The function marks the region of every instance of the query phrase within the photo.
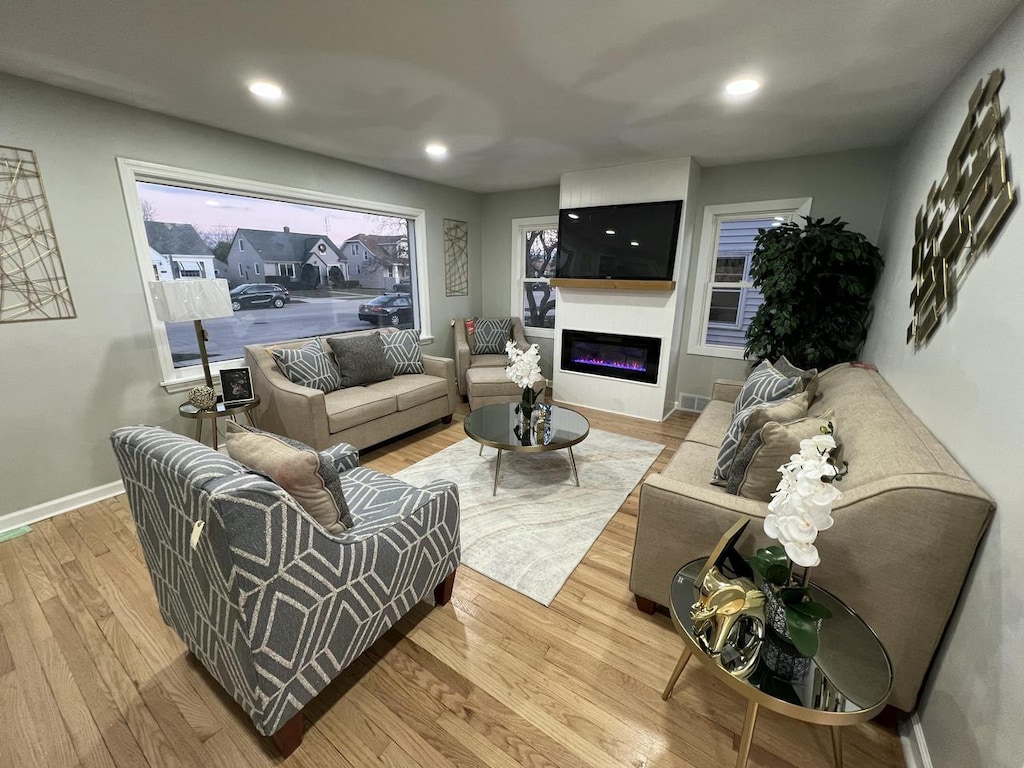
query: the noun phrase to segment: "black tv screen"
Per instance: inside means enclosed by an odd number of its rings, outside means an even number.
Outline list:
[[[682,205],[682,201],[661,202],[562,209],[559,216],[559,245],[556,275],[561,278],[639,280],[672,280]]]

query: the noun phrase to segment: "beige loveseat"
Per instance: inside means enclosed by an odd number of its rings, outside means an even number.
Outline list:
[[[399,375],[391,379],[364,386],[356,386],[325,393],[292,382],[280,372],[270,352],[274,348],[299,348],[309,343],[309,338],[270,344],[245,346],[245,363],[251,368],[254,390],[262,398],[258,413],[260,428],[299,440],[319,450],[344,442],[362,449],[440,419],[450,423],[458,400],[454,360],[422,354],[424,373]],[[365,335],[379,332],[374,330],[345,335]],[[332,354],[325,338],[321,338],[325,351]],[[393,333],[393,329],[380,329],[381,334]]]
[[[843,363],[820,374],[819,395],[809,410],[814,415],[832,407],[849,474],[837,487],[844,493],[834,509],[835,527],[820,534],[816,543],[822,561],[810,578],[842,599],[874,628],[892,658],[895,678],[890,704],[906,712],[915,708],[922,683],[995,505],[972,480],[877,372]],[[670,578],[683,563],[706,556],[724,532],[742,515],[754,519],[739,547],[745,555],[772,543],[764,534],[759,520],[766,514],[767,503],[729,494],[710,483],[721,441],[730,424],[732,407],[742,382],[715,382],[713,397],[666,468],[642,483],[630,586],[642,611],[668,603]]]

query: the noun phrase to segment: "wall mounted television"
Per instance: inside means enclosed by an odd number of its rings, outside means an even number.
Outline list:
[[[556,272],[557,278],[632,280],[672,280],[683,201],[659,202],[561,209],[559,216],[559,250]]]

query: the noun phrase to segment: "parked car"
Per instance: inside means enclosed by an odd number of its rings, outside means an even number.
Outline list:
[[[241,284],[230,291],[232,309],[236,311],[249,307],[271,307],[280,308],[290,301],[290,292],[279,284],[265,283],[267,284]]]
[[[404,324],[411,324],[413,320],[413,308],[409,293],[404,293],[379,296],[365,303],[360,305],[358,312],[359,319],[373,324],[398,326]]]
[[[411,282],[407,280],[394,284],[393,289],[394,292],[403,293],[411,293]]]

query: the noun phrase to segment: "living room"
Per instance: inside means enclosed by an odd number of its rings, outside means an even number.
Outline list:
[[[1013,660],[1020,629],[1021,482],[1011,442],[1024,423],[990,388],[1022,374],[1013,350],[1021,213],[1011,210],[927,344],[907,344],[916,216],[945,170],[977,83],[999,69],[1011,184],[1024,135],[1012,112],[1024,99],[1024,11],[1016,2],[869,4],[857,9],[814,9],[784,2],[762,35],[736,31],[737,20],[764,17],[764,7],[746,2],[709,11],[700,4],[603,4],[603,21],[583,5],[424,8],[397,2],[331,10],[313,4],[256,12],[231,2],[197,13],[183,4],[126,3],[99,10],[17,2],[0,9],[0,145],[35,152],[74,315],[44,322],[4,322],[0,532],[30,526],[33,532],[0,545],[0,762],[11,765],[108,764],[275,764],[280,760],[217,682],[167,639],[148,580],[118,590],[105,567],[131,581],[145,572],[136,552],[109,433],[126,425],[149,424],[191,437],[195,426],[178,415],[187,389],[203,380],[199,364],[176,368],[159,343],[165,326],[151,314],[142,217],[125,184],[126,162],[247,188],[253,196],[302,191],[304,204],[338,206],[341,200],[423,221],[422,264],[413,275],[424,356],[456,358],[454,319],[515,316],[513,262],[520,223],[557,221],[561,208],[627,200],[571,197],[582,183],[606,190],[666,171],[674,191],[627,201],[685,200],[674,288],[653,298],[636,292],[584,291],[597,307],[628,314],[653,302],[671,340],[655,418],[581,395],[560,377],[555,329],[532,330],[554,403],[581,405],[594,428],[667,446],[650,471],[663,470],[720,379],[745,380],[751,361],[690,351],[706,208],[809,198],[811,217],[842,220],[879,247],[885,259],[861,360],[871,365],[996,506],[913,710],[883,723],[846,727],[849,765],[1021,766],[1024,742],[1013,713],[1024,711],[1024,670]],[[732,765],[744,720],[744,700],[691,662],[668,702],[659,698],[681,645],[669,615],[637,612],[628,586],[638,503],[637,491],[623,504],[563,594],[548,608],[462,566],[451,604],[430,612],[418,606],[320,697],[304,741],[287,762],[347,765],[515,764]],[[766,713],[754,735],[750,765],[812,766],[827,763],[832,746],[825,729]],[[437,423],[366,451],[363,458],[382,473],[395,474],[463,439],[469,405],[459,402],[452,425]],[[468,284],[455,296],[445,269],[445,220],[465,222]],[[277,106],[256,100],[244,87],[249,77],[279,78],[287,96]],[[760,91],[737,100],[721,94],[727,80],[745,73],[762,78]],[[565,99],[549,131],[533,128],[531,94],[542,108]],[[263,44],[217,50],[218,38],[244,33]],[[430,141],[446,142],[449,156],[437,160],[422,151]],[[578,303],[571,291],[560,294],[555,316]],[[895,556],[886,564],[895,583],[905,565]],[[31,542],[44,534],[51,561]],[[472,32],[480,49],[456,45]],[[81,609],[63,605],[67,585]],[[614,184],[605,169],[626,169]]]

